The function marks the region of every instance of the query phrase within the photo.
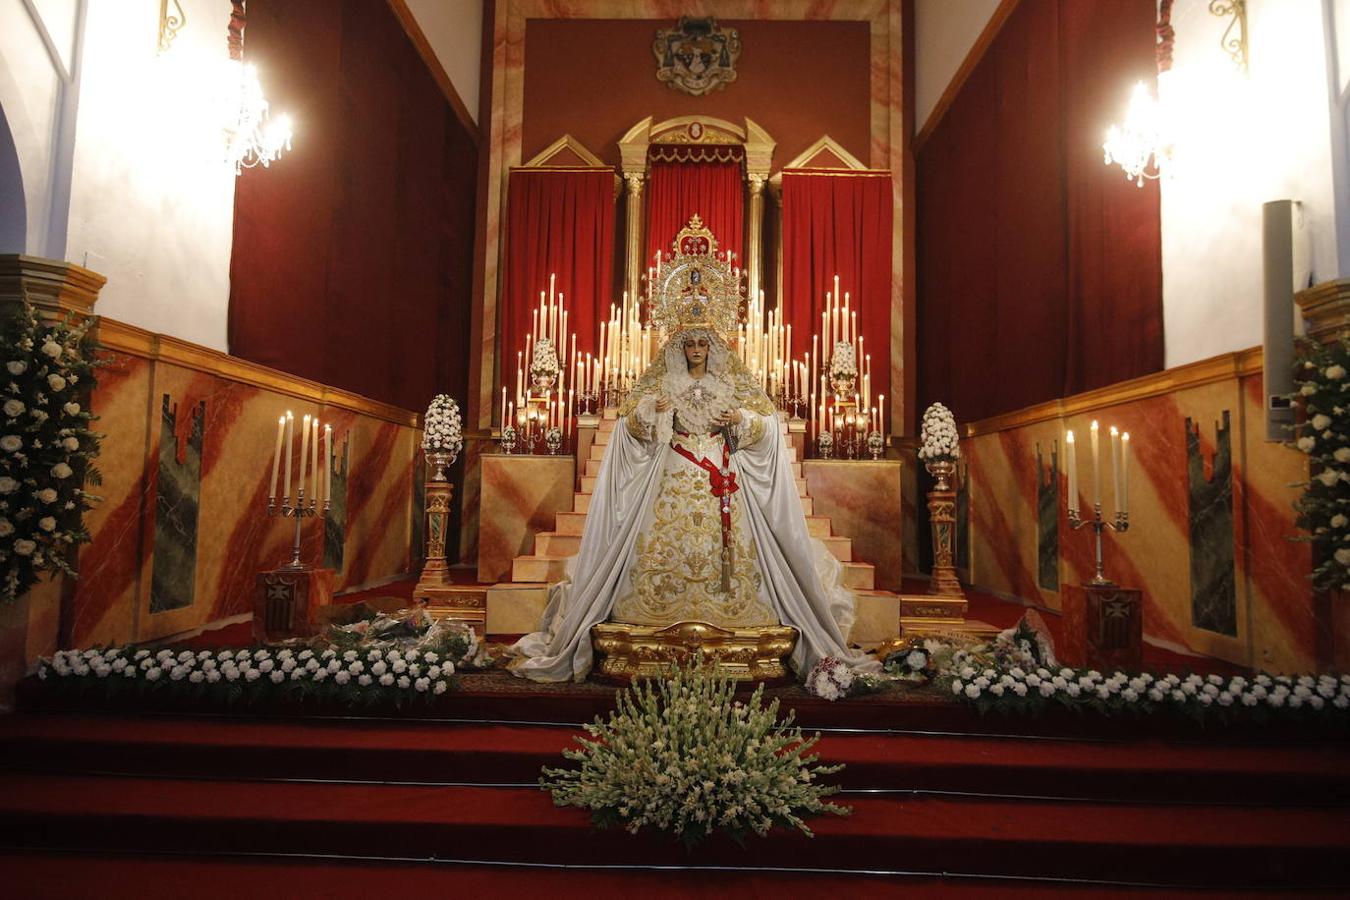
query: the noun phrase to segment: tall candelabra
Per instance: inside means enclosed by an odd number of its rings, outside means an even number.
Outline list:
[[[1113,520],[1104,518],[1102,502],[1102,473],[1104,468],[1101,461],[1100,425],[1093,419],[1089,429],[1093,495],[1093,515],[1089,520],[1082,517],[1078,499],[1077,444],[1073,430],[1068,430],[1065,441],[1068,481],[1067,514],[1070,527],[1075,531],[1086,525],[1092,527],[1094,534],[1095,558],[1095,575],[1087,584],[1098,587],[1112,587],[1117,584],[1104,575],[1102,534],[1109,529],[1121,534],[1129,529],[1128,497],[1130,435],[1113,426],[1109,428],[1111,471],[1116,507]]]
[[[320,438],[318,416],[304,415],[301,426],[302,436],[295,496],[292,503],[291,487],[294,417],[288,411],[279,421],[266,514],[270,517],[279,515],[295,519],[292,559],[281,571],[300,571],[307,568],[301,560],[302,528],[304,519],[320,515],[331,509],[331,453],[332,425],[324,426],[324,442],[322,476],[319,464]],[[283,457],[283,438],[284,443],[285,477],[284,492],[277,498],[278,477]],[[305,492],[307,482],[310,486],[308,499]]]
[[[1068,521],[1071,528],[1075,531],[1084,526],[1091,526],[1094,532],[1095,558],[1095,575],[1088,583],[1094,586],[1110,587],[1116,586],[1116,582],[1106,577],[1104,571],[1102,535],[1108,528],[1122,534],[1129,529],[1128,512],[1116,511],[1113,522],[1103,518],[1102,507],[1099,501],[1093,505],[1093,518],[1084,520],[1079,509],[1071,507],[1068,511]]]

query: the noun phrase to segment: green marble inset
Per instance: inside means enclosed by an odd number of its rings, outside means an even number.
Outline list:
[[[1043,459],[1040,443],[1036,444],[1038,572],[1038,584],[1044,590],[1059,591],[1059,490],[1058,467],[1058,440],[1051,444],[1048,472]]]
[[[1222,425],[1216,424],[1215,450],[1211,478],[1206,479],[1200,445],[1199,427],[1189,418],[1185,420],[1188,481],[1188,512],[1190,547],[1190,575],[1192,620],[1195,627],[1230,636],[1237,635],[1237,613],[1235,581],[1234,528],[1231,457],[1230,411],[1222,412]]]
[[[156,613],[188,607],[194,602],[196,550],[201,480],[201,461],[204,429],[205,401],[192,409],[190,433],[180,462],[175,432],[178,415],[177,406],[166,393],[162,399],[162,423],[159,447],[150,604],[150,613]]]
[[[339,575],[343,573],[347,516],[347,492],[350,446],[349,438],[334,448],[330,461],[331,489],[330,508],[324,513],[324,568],[332,569]]]
[[[958,461],[958,468],[955,474],[955,531],[954,566],[959,569],[969,570],[969,515],[968,464]]]
[[[413,501],[411,506],[410,543],[412,563],[418,571],[426,558],[426,545],[425,523],[426,495],[425,486],[427,471],[425,453],[419,450],[416,454],[413,470]]]

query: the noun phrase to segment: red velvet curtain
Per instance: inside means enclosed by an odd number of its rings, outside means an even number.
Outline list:
[[[782,202],[784,254],[783,290],[780,296],[784,311],[784,321],[793,325],[793,358],[798,358],[811,349],[811,335],[819,332],[826,291],[834,292],[834,275],[839,275],[839,292],[849,294],[852,308],[859,311],[859,333],[864,337],[864,351],[872,357],[872,393],[889,397],[892,239],[892,181],[889,173],[830,174],[786,171],[782,177]]]
[[[247,52],[265,66],[264,81],[273,110],[289,111],[298,123],[294,149],[269,168],[248,170],[236,180],[229,322],[230,351],[235,355],[412,410],[421,410],[435,393],[445,390],[464,401],[466,395],[477,149],[388,5],[359,0],[251,0],[245,33]]]
[[[919,392],[921,406],[940,399],[963,420],[978,419],[1159,370],[1163,362],[1159,199],[1156,183],[1138,189],[1116,168],[1103,165],[1100,146],[1106,126],[1121,112],[1130,84],[1154,77],[1155,0],[1125,0],[1109,3],[1046,0],[1017,6],[917,156],[917,261]]]
[[[674,238],[694,214],[698,214],[717,240],[719,252],[731,251],[742,268],[745,192],[741,161],[736,160],[691,162],[651,160],[646,209],[646,252],[644,266],[651,265],[656,252],[667,253],[671,251]]]
[[[554,290],[564,295],[569,316],[568,331],[576,334],[579,354],[597,351],[598,327],[611,303],[614,257],[615,201],[615,173],[609,169],[562,171],[515,169],[510,174],[506,244],[502,281],[500,383],[513,390],[517,352],[523,352],[531,323],[531,310],[538,307],[540,291],[548,292],[550,275],[555,275]]]

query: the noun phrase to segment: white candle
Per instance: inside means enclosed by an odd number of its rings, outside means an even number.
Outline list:
[[[1121,435],[1121,497],[1118,511],[1122,513],[1128,513],[1128,481],[1130,434],[1126,432]]]
[[[317,414],[315,415],[312,423],[313,431],[311,443],[311,495],[317,505],[319,500],[320,476],[318,464],[319,438],[319,426]]]
[[[884,394],[879,396],[878,401],[879,431],[882,435],[884,443],[888,443],[888,435],[885,429],[884,422],[885,411],[884,406]]]
[[[502,388],[501,412],[501,416],[500,420],[503,428],[506,424],[507,389],[504,384]]]
[[[1090,427],[1090,444],[1093,466],[1093,500],[1094,508],[1101,504],[1101,476],[1099,430],[1099,424],[1097,420],[1092,420]]]
[[[331,500],[332,462],[332,429],[331,425],[325,425],[324,475],[324,486],[323,499],[326,503]]]
[[[287,411],[285,416],[286,424],[285,467],[285,488],[284,497],[288,505],[291,494],[291,484],[292,464],[294,421],[291,411]]]
[[[1073,431],[1069,430],[1066,435],[1065,443],[1068,480],[1068,491],[1067,506],[1068,510],[1075,512],[1079,509],[1078,494],[1075,437]]]
[[[307,479],[307,464],[309,456],[309,439],[311,431],[310,426],[311,415],[304,415],[302,423],[302,440],[301,444],[299,474],[296,494],[297,498],[303,497]]]
[[[1111,446],[1111,452],[1113,492],[1113,508],[1118,512],[1121,508],[1120,452],[1120,432],[1116,426],[1111,426],[1109,431]]]
[[[273,464],[271,474],[269,493],[269,501],[274,501],[276,497],[281,454],[285,428],[286,416],[280,416],[278,420],[278,427],[275,442]]]

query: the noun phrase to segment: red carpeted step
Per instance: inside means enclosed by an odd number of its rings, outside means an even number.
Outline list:
[[[938,897],[990,897],[1032,900],[1045,896],[1109,898],[1137,896],[1137,892],[1094,885],[1075,885],[1050,882],[1028,883],[979,879],[860,874],[682,869],[546,868],[434,863],[211,857],[167,858],[33,852],[0,854],[0,884],[30,900],[67,900],[71,897],[144,900],[149,884],[158,896],[229,900],[275,894],[311,897],[359,897],[397,895],[475,897],[535,896],[544,885],[550,900],[628,896],[781,898],[793,896]],[[1188,891],[1149,890],[1149,900],[1194,896]]]
[[[578,730],[568,727],[420,723],[307,721],[269,722],[174,718],[31,714],[0,718],[0,767],[70,774],[102,772],[264,779],[318,779],[484,783],[534,783],[543,765],[556,765]],[[1233,785],[1240,782],[1242,803],[1350,803],[1350,751],[1338,746],[1278,747],[1140,741],[1128,743],[883,734],[825,734],[816,749],[824,760],[847,765],[834,781],[846,788],[1147,800],[1227,802],[1234,799]]]
[[[682,864],[692,857],[661,836],[593,831],[583,811],[554,808],[545,793],[531,789],[230,783],[179,780],[0,774],[0,844],[25,847],[77,847],[115,851],[291,852],[553,863]],[[1267,885],[1350,885],[1350,834],[1343,809],[1215,808],[1124,804],[1018,802],[852,796],[853,815],[815,819],[816,840],[785,833],[741,846],[717,838],[697,853],[700,864],[946,871],[988,875],[1047,875],[1176,883]]]

